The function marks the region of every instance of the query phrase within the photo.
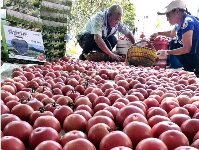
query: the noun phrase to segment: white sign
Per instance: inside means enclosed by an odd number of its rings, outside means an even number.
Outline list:
[[[21,59],[35,61],[44,61],[45,63],[45,53],[43,44],[42,35],[40,32],[36,32],[19,28],[17,28],[9,26],[4,25],[4,30],[6,41],[7,46],[8,50],[9,58],[12,58]]]

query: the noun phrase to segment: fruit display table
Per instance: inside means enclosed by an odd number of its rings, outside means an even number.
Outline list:
[[[158,66],[148,67],[128,65],[124,62],[103,62],[84,61],[76,59],[70,59],[65,56],[62,58],[58,58],[51,62],[45,62],[44,65],[32,64],[14,64],[4,63],[1,68],[1,149],[10,150],[93,150],[140,150],[161,149],[166,150],[171,149],[180,150],[187,148],[191,150],[195,150],[199,149],[199,81],[196,77],[193,72],[188,72],[178,69],[161,68]]]

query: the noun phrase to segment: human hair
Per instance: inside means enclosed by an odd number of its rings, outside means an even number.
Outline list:
[[[114,4],[110,6],[108,10],[108,15],[123,15],[123,10],[121,6],[117,4]]]

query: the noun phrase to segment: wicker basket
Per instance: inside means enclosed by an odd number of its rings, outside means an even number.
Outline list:
[[[104,53],[92,51],[93,52],[91,52],[86,55],[87,54],[84,55],[87,60],[92,61],[98,62],[103,61],[113,61],[111,57]]]
[[[153,45],[149,42],[145,40],[141,40],[143,41],[138,42],[131,46],[132,47],[128,49],[127,56],[127,62],[129,65],[140,66],[148,67],[153,66],[157,58],[156,51]],[[137,46],[137,44],[141,43],[142,42],[146,42],[153,48],[141,47]]]

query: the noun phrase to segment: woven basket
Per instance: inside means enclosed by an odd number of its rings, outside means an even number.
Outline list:
[[[88,55],[85,54],[84,56],[87,60],[92,61],[98,62],[103,61],[113,61],[111,57],[104,53],[98,52],[92,52],[90,53],[86,54]]]
[[[127,61],[129,65],[140,66],[148,67],[153,66],[157,58],[156,51],[153,45],[149,42],[145,40],[141,40],[143,41],[140,41],[131,46],[132,47],[128,49],[127,56]],[[142,42],[146,42],[153,48],[141,47],[137,46],[137,44],[141,43]]]

